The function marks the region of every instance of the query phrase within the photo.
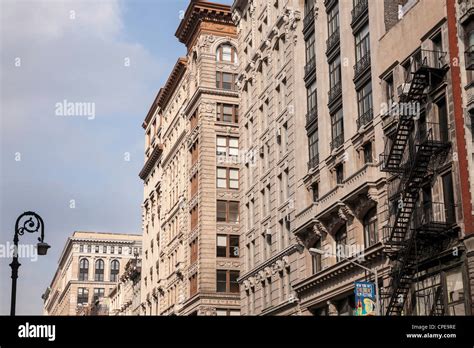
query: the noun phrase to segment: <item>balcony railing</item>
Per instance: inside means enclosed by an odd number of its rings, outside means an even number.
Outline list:
[[[421,68],[425,68],[440,69],[446,67],[449,62],[448,59],[447,52],[435,50],[421,50],[419,56],[413,59],[412,64],[411,72],[413,73],[417,71]],[[410,74],[407,82],[411,82],[412,79],[414,74]]]
[[[336,99],[340,96],[342,95],[342,85],[341,81],[339,81],[329,90],[328,95],[329,104],[330,104]]]
[[[455,206],[452,204],[447,204],[440,202],[426,202],[420,207],[415,211],[414,218],[414,228],[422,230],[428,232],[434,232],[435,230],[439,230],[444,229],[455,224],[456,220],[455,211]]]
[[[374,109],[370,108],[361,115],[359,117],[357,120],[357,125],[358,129],[362,128],[373,120],[373,110]]]
[[[306,115],[306,125],[308,126],[313,123],[313,122],[317,120],[317,108],[315,105],[311,110],[310,109]]]
[[[472,46],[470,46],[465,52],[466,70],[474,70],[474,45]]]
[[[352,16],[352,20],[351,24],[354,25],[366,12],[367,14],[368,6],[368,0],[359,0],[352,10],[351,12]]]
[[[326,42],[327,46],[327,52],[329,52],[339,43],[340,39],[340,37],[339,28],[337,28],[329,37]]]
[[[307,31],[309,29],[310,25],[313,25],[314,21],[314,8],[311,8],[305,15],[304,19],[303,20],[303,31]]]
[[[307,79],[311,73],[315,71],[316,65],[316,56],[313,56],[306,64],[304,68],[305,72],[305,79]]]
[[[370,51],[368,51],[363,57],[359,59],[359,60],[354,66],[354,79],[357,79],[369,66],[370,68],[371,60]]]
[[[343,133],[333,138],[332,142],[330,143],[331,151],[332,151],[338,148],[343,145],[344,141],[344,135]]]
[[[319,154],[315,154],[308,162],[308,171],[309,171],[315,168],[319,165]]]

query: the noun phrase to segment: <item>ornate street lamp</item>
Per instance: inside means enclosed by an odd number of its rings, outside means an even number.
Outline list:
[[[40,232],[40,237],[38,238],[37,249],[38,255],[46,255],[47,251],[50,247],[47,243],[44,242],[44,224],[42,218],[34,212],[25,212],[18,217],[15,224],[14,245],[14,249],[13,260],[10,266],[12,269],[12,276],[11,274],[12,281],[11,304],[11,310],[10,315],[15,316],[16,300],[16,289],[18,274],[18,269],[21,264],[18,261],[18,248],[19,236],[24,234],[25,232],[32,233]]]

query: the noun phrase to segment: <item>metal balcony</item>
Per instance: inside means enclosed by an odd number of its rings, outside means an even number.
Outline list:
[[[314,24],[314,8],[311,8],[305,15],[304,19],[303,20],[303,32],[306,32],[310,27],[310,26]]]
[[[354,24],[364,17],[362,16],[368,13],[368,0],[358,0],[351,12],[352,18],[351,26],[354,26]]]
[[[313,122],[317,120],[317,108],[315,105],[311,110],[310,109],[306,115],[306,127],[308,127],[313,124]]]
[[[373,119],[373,109],[371,108],[365,112],[361,115],[359,117],[357,120],[357,125],[358,129],[359,129],[370,123]]]
[[[332,104],[336,99],[342,95],[342,85],[341,81],[339,81],[332,87],[331,88],[328,93],[328,104]]]
[[[339,43],[340,41],[340,37],[339,28],[333,32],[329,37],[326,42],[327,48],[327,53],[328,53],[334,49]]]
[[[371,64],[371,60],[370,51],[368,51],[364,56],[360,58],[358,62],[354,65],[354,81],[358,78],[369,68]]]
[[[305,65],[304,70],[305,74],[304,79],[307,80],[310,76],[311,74],[315,72],[316,68],[316,56],[313,56]]]
[[[438,234],[451,228],[456,223],[455,206],[452,204],[447,204],[440,202],[426,202],[415,211],[413,222],[415,230],[425,234],[431,234],[433,233]]]

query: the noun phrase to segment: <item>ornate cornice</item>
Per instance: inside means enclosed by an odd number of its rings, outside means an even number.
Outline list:
[[[163,145],[161,144],[157,144],[154,149],[152,153],[146,162],[144,166],[139,174],[139,177],[143,180],[145,180],[148,176],[153,168],[155,164],[161,156],[163,151]]]

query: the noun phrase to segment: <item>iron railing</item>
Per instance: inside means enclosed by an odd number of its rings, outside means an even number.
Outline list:
[[[308,162],[308,171],[309,171],[315,168],[319,165],[319,154],[315,154]]]
[[[357,79],[371,64],[371,60],[370,51],[367,51],[365,55],[359,59],[359,60],[354,66],[354,79]]]
[[[327,52],[330,52],[340,41],[340,37],[339,28],[337,28],[328,38],[326,42],[327,48]]]
[[[313,24],[314,22],[314,8],[312,8],[308,10],[303,20],[303,31],[304,31],[308,30],[309,26]]]
[[[315,71],[316,65],[316,56],[313,56],[305,65],[304,69],[305,73],[305,79],[307,79],[310,74]]]
[[[357,118],[357,125],[358,129],[359,129],[368,124],[373,120],[373,108],[370,108]]]
[[[474,70],[474,45],[473,45],[469,47],[468,48],[465,52],[465,60],[466,70]]]
[[[342,95],[342,85],[341,81],[339,81],[329,90],[328,95],[329,104],[330,104],[340,96]]]
[[[368,0],[359,0],[355,5],[351,12],[352,17],[352,21],[351,23],[352,25],[359,20],[362,16],[368,12]]]
[[[306,115],[306,125],[308,126],[314,122],[316,119],[317,121],[317,106],[315,106],[311,109],[310,109]]]

